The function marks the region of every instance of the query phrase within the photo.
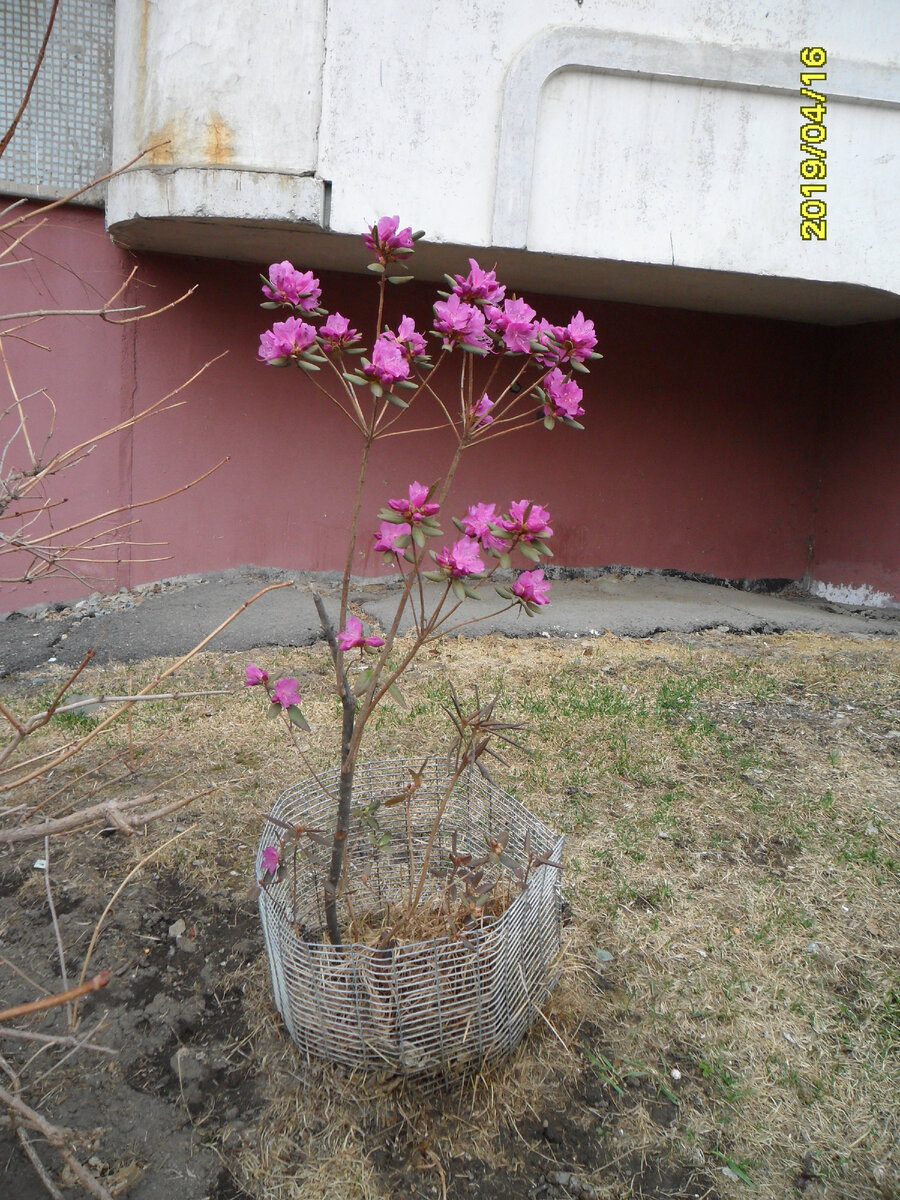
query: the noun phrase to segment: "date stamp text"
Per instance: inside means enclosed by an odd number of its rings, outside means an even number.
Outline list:
[[[800,234],[802,240],[826,240],[826,175],[826,95],[824,90],[826,78],[825,68],[827,57],[824,47],[804,47],[800,54],[801,65],[805,68],[800,74],[801,116],[803,123],[800,130],[801,152],[804,156],[800,164],[801,185]]]

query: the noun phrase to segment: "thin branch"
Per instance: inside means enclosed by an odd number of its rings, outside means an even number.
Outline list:
[[[164,849],[187,834],[195,831],[199,827],[195,824],[182,830],[156,847],[142,858],[127,874],[111,897],[96,924],[85,956],[80,978],[80,982],[84,980],[91,957],[104,922],[117,899],[126,886],[144,865],[157,855]],[[77,1021],[77,999],[73,1016],[73,1021]]]
[[[85,1189],[97,1200],[113,1200],[111,1193],[99,1183],[93,1175],[87,1171],[69,1149],[67,1143],[72,1136],[71,1130],[52,1124],[37,1111],[0,1085],[0,1100],[14,1113],[25,1120],[35,1131],[39,1133],[58,1150],[73,1173]]]
[[[110,970],[104,969],[91,979],[84,982],[84,971],[82,975],[82,980],[77,986],[62,992],[0,1011],[0,1022],[28,1015],[74,1001],[85,995],[106,987],[111,980]]]
[[[143,150],[126,163],[94,179],[90,182],[57,199],[0,226],[0,233],[30,220],[40,217],[44,214],[69,203],[81,195],[95,187],[123,173],[147,155],[164,145],[169,144],[167,139]]]
[[[65,954],[55,906],[52,893],[50,873],[50,848],[49,839],[44,837],[44,874],[47,897],[59,958],[61,979],[64,991],[69,989]],[[72,1025],[72,1012],[71,1005],[67,1001],[67,1019],[70,1030]]]
[[[0,142],[0,156],[1,158],[13,136],[20,120],[29,102],[32,91],[42,64],[52,31],[56,16],[59,0],[53,0],[43,39],[22,100],[11,124]]]

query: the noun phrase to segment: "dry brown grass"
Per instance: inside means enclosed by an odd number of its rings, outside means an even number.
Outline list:
[[[900,652],[896,640],[706,634],[648,639],[461,639],[422,659],[403,684],[408,710],[385,706],[375,720],[370,756],[416,756],[444,737],[440,707],[451,674],[457,690],[504,688],[500,719],[527,723],[530,755],[494,772],[499,781],[568,837],[565,890],[570,909],[562,984],[517,1056],[434,1103],[385,1080],[361,1080],[299,1057],[273,1014],[262,957],[244,983],[245,1010],[265,1107],[242,1132],[226,1132],[223,1153],[242,1186],[260,1200],[302,1197],[387,1197],[403,1176],[424,1195],[513,1195],[520,1174],[537,1183],[565,1162],[601,1197],[705,1195],[762,1196],[894,1200],[900,1195],[900,786]],[[217,784],[217,792],[187,810],[199,831],[167,850],[167,863],[203,886],[246,888],[261,818],[279,789],[306,772],[240,679],[246,659],[300,679],[314,735],[304,740],[314,767],[330,765],[336,756],[336,707],[324,691],[329,668],[322,645],[309,650],[201,655],[177,680],[184,689],[233,685],[236,694],[140,710],[131,720],[134,746],[163,738],[125,786],[139,788],[189,769],[167,792]],[[124,690],[127,668],[95,668],[81,689]],[[150,840],[171,836],[174,819],[133,840],[135,862]],[[133,687],[159,669],[149,662],[133,670]],[[120,725],[111,743],[127,752],[127,729]]]

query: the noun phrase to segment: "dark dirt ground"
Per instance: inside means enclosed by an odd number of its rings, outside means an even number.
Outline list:
[[[76,1129],[79,1155],[114,1195],[126,1194],[132,1200],[252,1200],[233,1178],[229,1165],[246,1140],[261,1136],[254,1122],[266,1099],[266,1056],[246,1049],[255,1039],[253,1006],[244,1002],[248,974],[254,991],[262,973],[257,907],[237,878],[234,889],[201,890],[170,871],[155,872],[148,866],[125,890],[105,923],[90,968],[106,963],[114,970],[111,985],[80,1002],[78,1035],[118,1050],[113,1057],[83,1051],[59,1065],[27,1097],[42,1096],[41,1109],[54,1123]],[[417,1132],[422,1123],[439,1125],[448,1096],[408,1093],[392,1115],[390,1105],[359,1106],[368,1159],[391,1194],[427,1198],[443,1194],[450,1200],[591,1197],[577,1177],[606,1167],[630,1183],[630,1195],[657,1198],[699,1197],[714,1200],[718,1194],[708,1173],[685,1164],[635,1156],[618,1163],[614,1150],[617,1113],[642,1104],[655,1124],[666,1128],[676,1111],[639,1079],[623,1095],[587,1070],[546,1089],[546,1107],[504,1134],[500,1154],[510,1165],[502,1168],[464,1153],[445,1160],[439,1174]],[[0,957],[26,965],[33,983],[5,972],[2,1005],[32,1000],[36,986],[60,991],[58,956],[38,853],[33,848],[4,860],[0,877]],[[114,882],[123,878],[133,861],[119,837],[95,836],[71,863],[61,847],[52,863],[55,904],[72,983]],[[10,1129],[0,1129],[0,1195],[11,1200],[42,1200],[47,1194]],[[65,1009],[57,1008],[27,1026],[39,1033],[66,1033]],[[2,1052],[18,1070],[38,1047],[4,1038]],[[66,1170],[54,1152],[37,1139],[46,1165],[65,1183]],[[288,1045],[267,995],[269,1035]],[[586,1025],[579,1034],[585,1045],[602,1046],[602,1032]],[[290,1046],[295,1072],[305,1066]],[[314,1064],[314,1074],[335,1069]],[[83,1194],[74,1186],[65,1197]]]

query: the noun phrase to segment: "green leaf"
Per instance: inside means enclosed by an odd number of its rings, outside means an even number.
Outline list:
[[[364,694],[370,683],[374,672],[374,668],[365,668],[356,675],[354,681],[354,694],[358,697]]]
[[[574,419],[570,418],[562,418],[564,424],[574,429],[583,431],[585,427],[581,423]]]
[[[411,535],[413,540],[418,547],[422,548],[425,546],[426,536],[422,529],[417,525],[413,525],[411,529]]]
[[[389,391],[385,396],[385,399],[392,405],[401,409],[406,409],[409,407],[408,403],[398,396]]]
[[[518,549],[525,558],[532,562],[539,563],[541,555],[531,544],[523,542],[519,544]]]
[[[404,709],[408,708],[407,702],[405,700],[395,682],[389,686],[388,691],[392,698]]]
[[[552,430],[555,426],[555,418],[551,415],[548,414],[544,416],[543,421],[544,427],[548,430]]]
[[[371,394],[377,399],[383,396],[383,388],[381,384],[374,380],[369,383]]]
[[[395,381],[393,386],[403,388],[409,390],[417,390],[420,386],[420,384],[413,380],[402,379]]]
[[[500,557],[500,566],[505,569],[509,569],[511,566],[511,558],[509,552],[504,552]]]
[[[437,571],[422,572],[423,578],[431,582],[438,583],[443,581],[445,577]]]
[[[426,234],[426,230],[420,230],[412,232],[412,240],[415,242],[421,240]]]
[[[269,310],[278,309],[282,307],[280,303],[272,301],[265,301],[260,304],[261,308]],[[269,280],[266,280],[267,285]]]
[[[297,360],[297,366],[302,370],[309,372],[318,372],[321,368],[317,365],[313,363],[304,361],[301,358]]]
[[[456,288],[456,281],[454,277],[448,273],[444,273],[443,277],[447,282],[451,289]],[[268,283],[268,280],[265,281]]]
[[[268,719],[273,719],[278,717],[283,710],[281,705],[276,702],[271,702],[267,710],[266,715]]]
[[[367,270],[379,274],[383,274],[385,269],[383,265],[379,263],[368,263],[367,266]]]
[[[587,355],[589,359],[596,360],[602,359],[604,357],[601,353],[597,352],[591,352]]]
[[[280,357],[267,360],[266,365],[272,367],[284,367],[288,365],[290,360],[287,356]]]
[[[348,372],[343,372],[343,378],[352,384],[358,386],[363,386],[369,381],[363,376]]]
[[[291,723],[297,726],[303,730],[309,732],[311,731],[311,727],[299,707],[295,705],[291,705],[287,710],[288,717]]]
[[[453,579],[451,582],[451,589],[456,597],[461,601],[466,600],[466,591],[465,587],[459,579]]]
[[[589,369],[582,363],[576,360],[571,360],[569,364],[571,369],[579,373],[589,373]]]
[[[411,275],[402,275],[398,276],[388,276],[388,282],[392,284],[403,284],[413,280],[415,276]]]
[[[465,352],[481,356],[486,356],[488,352],[485,348],[467,343],[461,342],[458,347]]]
[[[471,599],[480,601],[482,598],[477,590],[464,583],[463,585],[466,596]]]
[[[505,585],[495,585],[495,591],[500,597],[506,600],[513,600],[513,594],[510,588]]]

